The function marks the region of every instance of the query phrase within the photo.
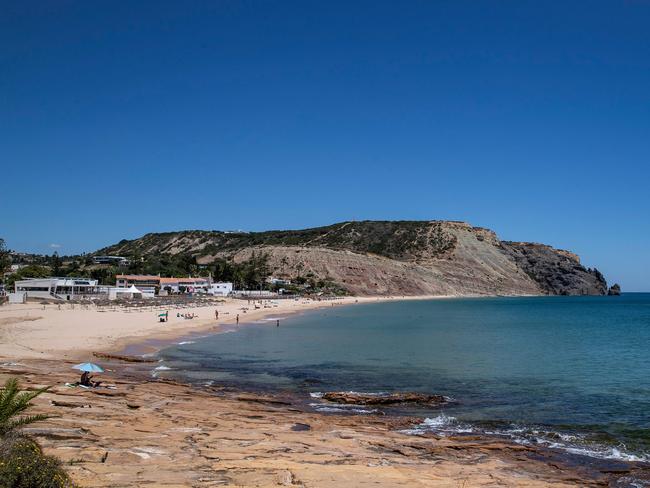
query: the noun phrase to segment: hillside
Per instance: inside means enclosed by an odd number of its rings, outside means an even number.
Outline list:
[[[445,221],[363,221],[340,223],[328,226],[301,230],[255,232],[187,231],[148,234],[136,240],[124,240],[115,245],[100,250],[95,254],[107,254],[131,257],[164,256],[188,257],[207,267],[222,259],[239,264],[259,255],[267,255],[269,270],[273,276],[295,280],[306,276],[334,283],[354,295],[417,295],[421,294],[480,295],[559,294],[566,295],[605,294],[607,290],[604,278],[598,271],[584,268],[575,254],[541,244],[500,241],[494,232],[461,222]]]

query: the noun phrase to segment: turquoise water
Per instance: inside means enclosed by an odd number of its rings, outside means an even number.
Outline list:
[[[316,410],[370,413],[369,408],[337,406],[319,400],[319,392],[345,390],[367,392],[413,391],[443,394],[453,401],[441,408],[417,408],[395,412],[422,416],[422,425],[406,433],[417,435],[428,430],[439,432],[481,432],[508,437],[523,443],[546,445],[596,457],[647,461],[650,450],[650,294],[625,294],[620,297],[556,297],[455,299],[391,302],[329,308],[281,319],[280,328],[271,320],[169,348],[160,353],[164,363],[157,373],[202,383],[209,381],[259,389],[289,390],[306,396]]]

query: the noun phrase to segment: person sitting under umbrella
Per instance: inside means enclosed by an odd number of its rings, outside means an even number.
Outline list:
[[[92,388],[98,387],[101,385],[102,381],[92,381],[93,377],[89,372],[84,371],[81,375],[80,382],[79,380],[78,385],[87,387]]]
[[[78,384],[85,387],[97,387],[101,385],[101,381],[92,381],[93,376],[89,373],[94,372],[104,372],[103,368],[93,363],[83,363],[73,366],[73,369],[78,369],[82,372],[80,380]]]

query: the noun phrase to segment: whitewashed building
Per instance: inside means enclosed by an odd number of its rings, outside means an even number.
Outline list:
[[[162,277],[158,275],[116,275],[116,287],[121,288],[128,288],[135,285],[141,291],[147,293],[151,291],[155,294],[188,293],[207,293],[211,283],[211,279],[203,277]]]
[[[33,278],[16,281],[14,287],[15,293],[25,292],[27,298],[39,298],[69,300],[92,296],[97,296],[100,292],[98,288],[98,280],[83,278],[66,277],[62,278],[56,277],[50,277],[46,278]]]
[[[226,296],[230,294],[233,290],[233,284],[229,282],[221,282],[219,283],[212,283],[208,289],[207,293],[211,295],[220,296]]]
[[[211,283],[211,279],[202,277],[171,277],[169,278],[159,278],[161,290],[166,290],[171,293],[207,293]]]

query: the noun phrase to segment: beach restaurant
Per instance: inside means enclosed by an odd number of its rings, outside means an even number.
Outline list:
[[[153,292],[158,295],[162,291],[166,293],[184,293],[207,292],[212,282],[210,278],[200,277],[171,277],[167,278],[156,275],[116,275],[116,288],[129,288],[133,286],[144,292]]]
[[[66,277],[50,277],[46,278],[32,278],[15,281],[15,293],[25,293],[27,298],[34,298],[57,299],[67,300],[97,296],[103,293],[98,286],[98,281],[94,279]]]
[[[210,286],[211,282],[211,278],[194,278],[190,277],[184,278],[170,277],[172,278],[160,278],[160,284],[163,290],[173,293],[179,293],[186,292],[190,293],[201,292],[206,292]]]

